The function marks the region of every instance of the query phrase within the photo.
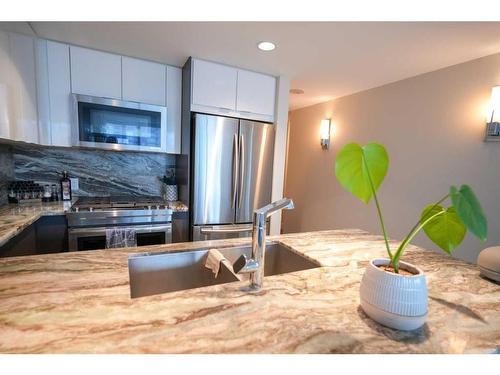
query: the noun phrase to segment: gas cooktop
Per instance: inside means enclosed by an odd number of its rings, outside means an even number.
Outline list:
[[[120,196],[94,197],[79,197],[75,204],[71,208],[72,212],[86,212],[116,210],[149,210],[154,209],[156,210],[168,208],[168,203],[160,197],[152,196],[127,196],[124,195]]]
[[[170,223],[172,218],[172,211],[169,207],[167,202],[160,197],[150,196],[109,196],[107,197],[80,197],[72,207],[70,212],[66,213],[69,228],[73,230],[80,227],[107,227],[120,225],[139,226],[167,223]]]

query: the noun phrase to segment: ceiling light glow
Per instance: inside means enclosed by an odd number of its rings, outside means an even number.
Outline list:
[[[266,41],[262,41],[257,44],[258,48],[263,51],[271,51],[275,49],[276,47],[276,45],[274,43]]]

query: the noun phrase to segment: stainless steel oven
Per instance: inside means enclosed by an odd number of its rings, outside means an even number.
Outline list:
[[[115,150],[127,150],[157,152],[166,152],[166,140],[167,108],[162,106],[98,97],[74,94],[74,127],[72,132],[73,146],[79,146]]]
[[[172,242],[172,209],[168,208],[168,203],[157,197],[143,197],[115,196],[113,197],[80,197],[76,203],[72,206],[71,211],[66,213],[68,225],[68,243],[69,251],[93,250],[106,248],[106,229],[127,228],[134,229],[137,246],[167,244]]]
[[[70,228],[68,231],[69,251],[79,251],[105,249],[106,245],[106,230],[114,227],[84,227],[82,228]],[[141,225],[131,226],[126,226],[126,228],[134,228],[136,235],[137,246],[145,246],[172,243],[172,228],[170,223],[166,224]]]

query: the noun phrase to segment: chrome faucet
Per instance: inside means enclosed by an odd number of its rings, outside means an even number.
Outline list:
[[[266,221],[268,217],[280,210],[285,209],[294,209],[294,204],[292,200],[287,198],[284,198],[258,209],[254,211],[253,221],[252,244],[252,258],[248,259],[245,254],[242,254],[233,265],[233,269],[235,273],[251,273],[250,282],[250,288],[257,290],[261,288],[263,283],[266,245]]]

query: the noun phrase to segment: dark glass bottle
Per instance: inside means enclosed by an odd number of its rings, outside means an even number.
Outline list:
[[[62,177],[60,181],[61,188],[61,192],[62,200],[65,201],[71,201],[72,197],[71,186],[71,181],[69,177],[68,178],[68,173],[67,171],[63,171]]]

